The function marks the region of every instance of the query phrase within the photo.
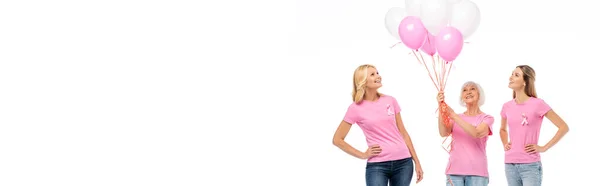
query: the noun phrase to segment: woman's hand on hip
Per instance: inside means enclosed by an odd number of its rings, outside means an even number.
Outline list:
[[[511,149],[511,142],[508,142],[508,143],[504,145],[504,150],[507,151]]]
[[[380,154],[382,150],[378,144],[370,146],[364,153],[363,158],[363,159],[367,159],[371,157],[376,156]]]

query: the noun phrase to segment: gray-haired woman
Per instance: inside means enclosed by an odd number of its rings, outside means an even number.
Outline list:
[[[444,125],[440,112],[439,127],[439,133],[443,138],[452,134],[452,146],[446,170],[447,180],[447,185],[460,186],[487,186],[489,182],[488,166],[487,161],[486,148],[488,136],[492,134],[491,130],[494,118],[480,110],[480,106],[485,102],[484,92],[480,85],[472,81],[468,81],[462,85],[459,102],[462,106],[466,107],[466,111],[459,114],[455,113],[450,107],[446,108],[451,120],[449,126]],[[437,98],[438,102],[444,101],[444,92],[439,92]]]

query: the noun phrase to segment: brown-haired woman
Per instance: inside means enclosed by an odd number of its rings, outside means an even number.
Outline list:
[[[500,135],[505,151],[505,170],[508,186],[541,186],[543,174],[540,153],[546,151],[557,143],[569,130],[568,126],[557,113],[555,113],[545,101],[537,97],[535,86],[535,81],[536,75],[534,69],[527,65],[520,65],[515,68],[510,77],[509,88],[513,89],[513,99],[504,104],[501,111],[501,124]],[[550,120],[558,129],[554,137],[548,142],[540,147],[538,144],[539,136],[542,122],[544,117]]]

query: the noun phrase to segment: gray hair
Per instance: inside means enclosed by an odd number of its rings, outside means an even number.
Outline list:
[[[462,86],[460,90],[461,91],[459,95],[459,102],[461,106],[466,107],[466,103],[463,101],[462,94],[463,89],[467,86],[471,85],[475,86],[479,94],[478,106],[482,106],[485,102],[485,96],[484,91],[480,85],[479,84],[472,81],[466,81]]]

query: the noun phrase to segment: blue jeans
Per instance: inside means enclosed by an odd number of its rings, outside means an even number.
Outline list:
[[[505,163],[505,172],[508,186],[541,186],[542,180],[543,171],[542,170],[542,166],[541,162],[536,162],[532,163]]]
[[[412,158],[405,158],[405,159],[389,161],[381,162],[368,162],[366,168],[366,186],[388,186],[388,182],[390,186],[409,186],[413,176],[413,170],[414,166]]]
[[[446,185],[449,186],[487,186],[489,182],[489,178],[487,177],[478,176],[466,175],[448,175],[447,178]]]

